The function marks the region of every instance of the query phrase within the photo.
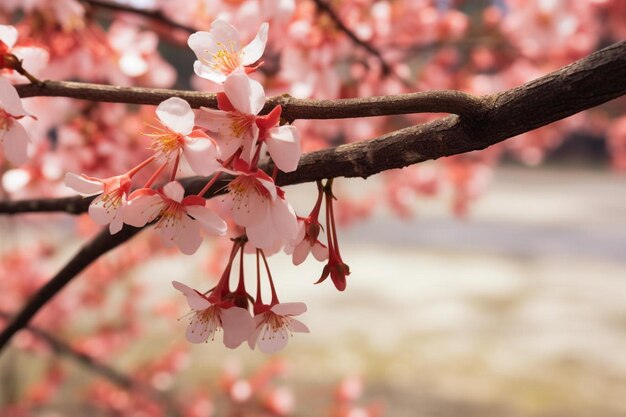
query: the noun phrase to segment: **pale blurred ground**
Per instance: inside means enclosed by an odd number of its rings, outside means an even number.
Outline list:
[[[321,388],[351,373],[366,377],[367,397],[384,401],[388,416],[626,416],[626,178],[606,171],[571,169],[500,168],[485,195],[476,201],[467,220],[454,219],[444,199],[416,201],[416,218],[402,221],[380,209],[366,223],[358,223],[341,232],[342,254],[352,270],[346,291],[339,294],[329,282],[313,287],[322,267],[313,260],[296,269],[283,254],[269,259],[283,301],[305,301],[310,311],[302,318],[311,328],[311,335],[295,334],[283,355],[292,363],[292,380],[298,387],[298,416],[316,415],[318,400],[329,393]],[[236,358],[250,370],[264,358],[243,348],[233,353],[218,346],[194,346],[195,366],[218,366],[227,358]],[[374,184],[373,180],[345,180],[342,188],[354,195]],[[290,200],[312,191],[312,185],[287,189]]]

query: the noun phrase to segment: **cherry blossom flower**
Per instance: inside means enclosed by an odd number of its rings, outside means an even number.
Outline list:
[[[30,138],[26,130],[17,120],[29,115],[23,107],[19,96],[14,87],[4,78],[0,77],[0,144],[2,147],[6,158],[12,163],[17,165],[21,164],[27,160],[27,149]]]
[[[249,346],[253,350],[257,345],[261,351],[265,353],[273,353],[282,349],[287,345],[291,332],[305,333],[309,333],[308,327],[293,317],[303,314],[307,309],[306,304],[299,302],[293,302],[291,303],[279,303],[272,306],[267,306],[266,310],[261,312],[254,317],[255,329],[248,339]]]
[[[229,200],[234,221],[239,225],[245,227],[250,242],[253,246],[263,249],[273,246],[278,238],[282,238],[288,241],[294,238],[297,233],[297,218],[293,209],[284,196],[284,192],[276,186],[271,178],[261,170],[250,171],[240,159],[234,165],[243,169],[237,172],[237,177],[229,183],[229,194],[227,198]]]
[[[98,224],[103,225],[109,224],[109,229],[111,234],[115,234],[121,230],[123,226],[122,208],[126,206],[128,194],[130,193],[131,179],[127,174],[105,179],[100,179],[91,177],[84,175],[77,175],[73,173],[67,173],[65,177],[65,184],[83,196],[88,196],[100,194],[97,198],[93,200],[88,209],[89,216]]]
[[[196,195],[184,197],[184,189],[180,183],[174,181],[165,185],[162,190],[142,189],[133,192],[129,197],[128,205],[123,212],[123,222],[136,227],[141,227],[158,218],[155,228],[160,234],[162,239],[166,245],[176,244],[182,253],[190,255],[196,252],[202,241],[200,229],[212,235],[225,235],[227,228],[226,223],[210,209],[206,205],[206,200]]]
[[[212,174],[222,166],[217,162],[219,152],[214,141],[203,132],[199,130],[194,130],[195,116],[189,104],[184,100],[177,97],[172,97],[159,104],[156,110],[157,115],[162,126],[155,128],[157,132],[149,134],[153,139],[151,147],[156,152],[157,157],[169,160],[180,157],[181,151],[195,174],[206,176]]]
[[[228,77],[224,83],[224,93],[217,93],[219,110],[202,107],[196,124],[214,133],[223,159],[227,159],[241,149],[241,158],[249,164],[253,162],[257,149],[257,142],[266,142],[269,153],[276,165],[281,171],[288,172],[294,171],[297,167],[301,152],[300,139],[296,127],[291,125],[275,126],[279,123],[282,107],[277,105],[267,116],[257,116],[264,106],[266,101],[265,93],[262,86],[257,81],[250,79],[242,70],[237,70]]]
[[[226,80],[228,75],[239,69],[250,71],[256,69],[252,65],[261,58],[266,45],[269,27],[268,23],[262,23],[254,39],[244,47],[242,47],[239,31],[227,22],[219,19],[212,23],[210,32],[196,32],[189,37],[188,44],[197,56],[198,60],[194,62],[194,71],[198,76],[221,84]]]
[[[291,252],[294,265],[299,265],[304,262],[310,253],[320,262],[328,259],[329,252],[328,247],[321,243],[317,237],[320,230],[320,225],[318,221],[313,221],[309,218],[298,218],[298,233],[295,239],[289,243],[289,246],[285,249]]]
[[[246,309],[236,306],[231,302],[224,301],[213,295],[208,297],[180,282],[172,281],[174,287],[185,295],[188,303],[194,314],[186,331],[187,340],[192,343],[203,343],[209,339],[214,340],[215,334],[220,328],[224,330],[223,342],[226,347],[233,349],[241,345],[244,341],[249,339],[250,335],[254,330],[254,321]]]
[[[12,81],[23,82],[26,78],[18,74],[13,70],[15,64],[20,65],[30,73],[37,74],[46,66],[49,58],[48,52],[42,48],[28,45],[16,45],[18,38],[18,31],[14,26],[6,25],[0,25],[0,69],[5,68],[6,70],[3,74],[9,76]]]

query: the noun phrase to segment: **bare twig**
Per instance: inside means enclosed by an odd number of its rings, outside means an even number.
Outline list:
[[[393,70],[383,57],[381,53],[373,46],[367,42],[361,39],[349,28],[345,25],[341,19],[329,4],[324,0],[313,0],[318,10],[326,14],[333,22],[337,28],[352,40],[352,42],[361,47],[376,58],[380,63],[383,75],[393,74]]]
[[[47,332],[35,326],[30,325],[24,328],[43,341],[56,353],[61,356],[64,356],[76,362],[90,371],[100,375],[119,387],[128,390],[134,390],[144,393],[153,399],[167,407],[169,413],[177,416],[181,414],[176,410],[178,408],[171,398],[162,392],[156,390],[148,385],[134,379],[124,374],[88,355],[75,349],[70,345]],[[10,320],[12,316],[10,313],[0,310],[0,319]]]
[[[396,131],[372,140],[306,154],[302,156],[296,171],[289,173],[281,173],[277,178],[278,185],[285,185],[309,182],[331,177],[366,177],[390,169],[403,167],[423,161],[482,149],[514,136],[548,124],[626,94],[626,40],[608,47],[559,70],[518,87],[483,99],[479,111],[474,110],[472,117],[452,115],[429,123]],[[33,297],[0,335],[0,350],[4,347],[15,333],[26,326],[39,309],[88,265],[104,253],[131,238],[139,229],[125,226],[121,232],[112,236],[105,230],[86,246],[47,284]],[[206,183],[206,178],[194,177],[183,181],[188,194],[198,192]],[[220,185],[215,184],[209,195],[215,195]],[[272,166],[264,166],[271,173]]]
[[[121,4],[108,1],[90,0],[81,0],[82,2],[95,8],[128,13],[138,15],[174,28],[182,30],[191,33],[196,32],[196,29],[176,22],[164,15],[159,10],[152,11],[135,8],[131,6]]]

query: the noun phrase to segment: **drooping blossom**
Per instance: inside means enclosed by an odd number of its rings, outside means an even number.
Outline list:
[[[127,174],[105,179],[100,179],[83,175],[77,175],[73,173],[67,173],[65,177],[65,185],[71,188],[82,196],[89,196],[100,194],[90,205],[88,211],[89,215],[97,224],[104,225],[109,224],[109,229],[111,234],[115,234],[121,230],[123,226],[123,221],[122,210],[126,205],[131,186],[131,179]]]
[[[246,309],[236,306],[231,302],[222,300],[215,295],[206,296],[180,282],[172,281],[172,285],[185,296],[190,307],[194,312],[186,332],[187,340],[192,343],[203,343],[209,339],[214,340],[215,334],[222,328],[224,332],[223,342],[225,346],[232,349],[236,348],[249,338],[254,329],[254,321]]]
[[[291,303],[279,303],[272,306],[266,306],[265,310],[255,315],[254,319],[255,325],[255,329],[248,340],[250,348],[254,349],[257,345],[261,351],[265,353],[274,353],[284,348],[287,344],[292,332],[303,333],[310,333],[307,326],[293,317],[303,314],[307,309],[306,304],[299,302],[293,302]]]
[[[239,31],[224,20],[217,19],[212,23],[210,32],[196,32],[189,37],[188,44],[197,56],[198,60],[194,62],[194,72],[201,77],[219,83],[223,83],[229,75],[238,69],[252,71],[256,68],[250,66],[260,59],[264,51],[267,40],[269,26],[267,22],[261,25],[254,39],[244,47],[242,44]]]
[[[27,160],[27,149],[30,138],[26,130],[17,120],[29,115],[23,107],[19,96],[15,88],[4,78],[0,77],[0,145],[2,146],[5,157],[12,163],[17,165],[21,164]]]
[[[298,218],[298,233],[295,239],[291,241],[286,249],[292,252],[292,261],[296,266],[304,262],[310,253],[320,262],[328,259],[329,252],[328,247],[320,242],[318,238],[321,226],[316,220],[314,221],[308,217],[306,218]]]
[[[156,111],[161,127],[155,127],[156,132],[147,134],[153,138],[151,148],[156,152],[157,157],[168,160],[179,158],[182,152],[195,174],[206,176],[212,174],[222,166],[216,161],[219,157],[219,151],[214,141],[199,129],[194,130],[195,116],[188,102],[177,97],[172,97],[159,104]]]
[[[142,227],[158,218],[155,228],[160,234],[162,239],[166,245],[176,244],[182,253],[190,255],[196,252],[202,241],[200,233],[201,229],[212,235],[225,235],[227,228],[226,223],[206,205],[206,200],[196,195],[184,196],[184,189],[180,183],[174,181],[165,185],[161,190],[141,189],[134,192],[129,196],[127,207],[123,211],[123,222],[136,227]]]
[[[273,179],[261,170],[251,170],[239,159],[234,165],[241,169],[236,172],[237,176],[228,186],[229,192],[227,199],[231,205],[231,210],[235,223],[246,228],[246,232],[250,242],[253,246],[263,249],[273,246],[278,238],[282,238],[286,241],[293,239],[297,233],[297,217],[292,207],[286,199],[282,190],[274,184]]]
[[[294,171],[297,167],[301,152],[300,138],[296,127],[290,125],[278,126],[282,110],[281,106],[277,106],[268,114],[264,116],[257,116],[265,105],[266,99],[264,89],[257,81],[251,79],[241,70],[237,70],[228,77],[224,83],[224,93],[217,93],[219,111],[203,107],[196,124],[214,133],[223,159],[227,159],[241,149],[241,158],[251,165],[257,152],[257,143],[266,143],[269,153],[277,167],[284,172]]]

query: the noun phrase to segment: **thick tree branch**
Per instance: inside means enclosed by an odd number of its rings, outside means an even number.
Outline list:
[[[458,91],[442,90],[399,95],[364,98],[330,100],[298,99],[285,95],[269,98],[261,113],[267,114],[277,105],[283,105],[282,117],[288,120],[305,119],[337,119],[417,113],[450,113],[469,116],[483,109],[483,99]],[[186,100],[194,108],[204,107],[217,108],[216,94],[190,91],[115,86],[74,82],[44,81],[39,84],[24,84],[15,86],[21,98],[37,96],[50,96],[67,97],[102,102],[109,102],[157,105],[168,98],[176,96]]]
[[[88,355],[75,349],[65,342],[37,327],[31,326],[24,328],[46,343],[50,349],[59,355],[64,356],[78,363],[90,371],[100,375],[119,387],[128,390],[137,390],[145,393],[155,400],[164,404],[172,415],[180,415],[173,401],[169,397],[147,385],[140,382],[124,374]],[[0,319],[10,320],[13,316],[5,311],[0,311]]]
[[[482,108],[471,116],[450,116],[422,125],[415,126],[393,132],[375,139],[310,153],[303,155],[295,172],[281,173],[277,178],[277,184],[284,185],[303,183],[331,177],[367,177],[385,170],[403,167],[423,161],[482,149],[516,135],[535,129],[626,94],[626,41],[621,41],[557,71],[513,89],[482,99]],[[15,333],[26,326],[39,309],[88,265],[104,253],[131,238],[139,230],[125,226],[121,232],[112,236],[105,230],[86,246],[47,284],[33,297],[0,336],[1,350]],[[188,193],[198,192],[206,182],[206,178],[194,177],[183,181]],[[213,196],[224,184],[216,184],[211,191]]]

